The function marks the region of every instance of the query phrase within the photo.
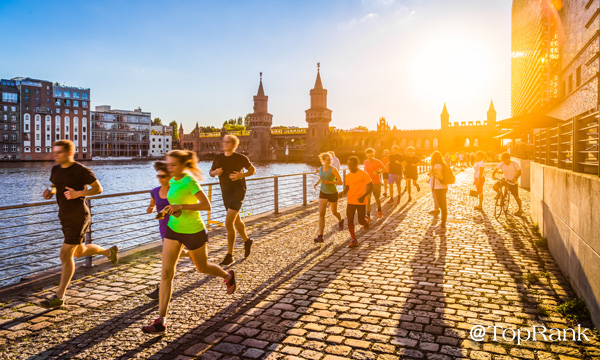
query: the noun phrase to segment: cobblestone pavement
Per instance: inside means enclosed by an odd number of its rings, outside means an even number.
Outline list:
[[[238,275],[238,289],[234,297],[226,295],[221,281],[196,273],[189,260],[182,260],[178,270],[169,317],[170,331],[163,337],[143,334],[140,329],[157,317],[157,304],[143,295],[158,283],[160,262],[157,254],[76,280],[68,291],[69,303],[64,309],[48,311],[33,305],[54,290],[53,286],[3,299],[0,315],[0,354],[2,359],[42,359],[46,358],[81,359],[235,359],[239,358],[296,359],[452,359],[461,357],[475,359],[562,359],[600,358],[600,347],[595,337],[590,336],[591,341],[528,341],[520,343],[493,338],[489,329],[485,341],[477,342],[469,339],[469,331],[475,325],[521,328],[543,325],[550,329],[572,326],[556,312],[557,305],[575,297],[548,252],[532,234],[532,224],[525,218],[503,217],[498,221],[492,217],[491,180],[486,183],[487,202],[484,213],[474,211],[475,199],[468,197],[473,170],[459,173],[448,195],[450,212],[447,232],[439,231],[436,219],[429,215],[431,196],[422,178],[422,190],[412,202],[384,206],[384,218],[375,221],[369,232],[359,231],[359,247],[348,250],[348,232],[337,232],[332,217],[328,218],[326,244],[319,246],[313,243],[317,219],[315,204],[282,213],[250,226],[252,237],[257,239],[252,256],[233,265]],[[223,254],[224,238],[215,235],[209,243],[212,259],[219,260]],[[528,210],[528,193],[523,190],[525,209]],[[242,258],[240,245],[235,255]]]

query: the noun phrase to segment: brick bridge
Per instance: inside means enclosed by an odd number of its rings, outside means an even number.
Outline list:
[[[467,151],[498,151],[500,147],[500,140],[494,138],[498,133],[496,126],[496,112],[491,102],[487,113],[486,120],[473,122],[451,122],[445,103],[440,118],[440,129],[400,130],[395,127],[391,129],[384,117],[380,119],[376,131],[358,130],[344,130],[330,127],[331,111],[327,107],[327,90],[323,88],[319,71],[314,87],[310,92],[311,106],[306,112],[307,127],[282,128],[272,128],[272,115],[268,113],[268,96],[265,95],[261,78],[257,94],[254,98],[254,112],[250,114],[249,131],[229,132],[240,137],[240,151],[249,155],[252,160],[306,161],[315,162],[318,154],[323,151],[334,150],[342,159],[356,153],[362,156],[362,150],[368,147],[372,147],[379,151],[398,145],[402,149],[408,146],[414,146],[418,155],[429,155],[434,149],[444,152]],[[179,129],[180,144],[181,148],[195,151],[201,159],[210,159],[220,151],[220,138],[227,133],[223,128],[221,132],[201,133],[197,123],[195,128],[187,135],[181,125]]]

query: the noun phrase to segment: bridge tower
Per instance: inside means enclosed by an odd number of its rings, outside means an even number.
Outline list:
[[[253,97],[254,106],[253,108],[253,112],[249,117],[249,125],[251,132],[251,140],[249,148],[249,157],[252,161],[263,160],[272,160],[271,143],[271,129],[273,116],[268,113],[268,96],[265,95],[262,82],[262,71],[260,74],[260,81],[257,95]]]
[[[306,145],[305,160],[311,162],[317,162],[317,156],[320,152],[325,150],[328,143],[330,133],[329,128],[329,124],[332,118],[332,111],[327,108],[327,90],[323,88],[320,73],[320,63],[318,63],[318,72],[314,88],[310,91],[311,103],[310,109],[306,110],[306,120],[308,127],[306,137]]]
[[[488,108],[487,115],[487,124],[490,128],[491,129],[495,130],[496,126],[496,117],[497,113],[494,107],[493,100],[491,100],[489,110]]]
[[[440,116],[441,120],[441,128],[442,130],[446,129],[449,125],[449,114],[446,105],[446,103],[444,103],[443,110]]]

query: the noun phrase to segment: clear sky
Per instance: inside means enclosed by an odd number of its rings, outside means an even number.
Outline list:
[[[227,119],[252,112],[252,96],[256,93],[261,70],[274,125],[306,126],[304,112],[309,106],[309,91],[314,85],[317,62],[321,62],[323,85],[329,90],[328,105],[333,111],[332,127],[350,128],[360,125],[375,128],[379,116],[385,116],[391,125],[406,129],[439,128],[439,115],[446,101],[452,122],[483,120],[492,98],[500,120],[510,115],[510,0],[422,0],[234,1],[153,0],[73,1],[0,0],[2,51],[0,58],[0,78],[26,76],[91,88],[92,106],[107,104],[119,109],[132,109],[138,106],[165,121],[178,120],[188,132],[195,124],[220,126]]]

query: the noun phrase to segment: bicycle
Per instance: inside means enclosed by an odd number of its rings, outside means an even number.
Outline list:
[[[503,212],[508,218],[509,212],[509,208],[511,193],[505,180],[501,180],[500,186],[501,186],[500,196],[498,196],[495,200],[494,215],[497,220]]]

